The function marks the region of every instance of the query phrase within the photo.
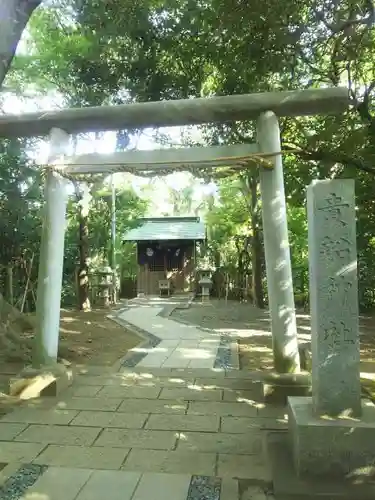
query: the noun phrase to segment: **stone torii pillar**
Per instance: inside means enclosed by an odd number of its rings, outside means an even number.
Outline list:
[[[67,188],[67,180],[49,168],[46,173],[45,190],[45,200],[38,279],[36,313],[37,321],[32,363],[34,368],[56,363],[58,350],[61,296],[64,252],[64,241],[66,224]],[[69,152],[70,138],[69,134],[59,128],[53,128],[50,133],[50,150],[48,163],[51,165],[56,164],[62,165],[66,156]]]
[[[273,112],[269,111],[260,115],[257,124],[257,140],[260,152],[277,154],[269,159],[273,162],[273,168],[260,168],[260,180],[264,242],[268,293],[271,318],[274,362],[274,367],[277,372],[282,373],[300,372],[300,368],[292,275],[290,252],[289,248],[287,218],[281,150],[280,135],[278,120]]]

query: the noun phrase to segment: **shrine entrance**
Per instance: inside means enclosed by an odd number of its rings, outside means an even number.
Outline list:
[[[38,285],[37,310],[37,327],[34,357],[34,366],[56,362],[58,349],[61,291],[64,247],[65,219],[67,199],[67,183],[71,180],[84,181],[86,176],[100,176],[118,172],[128,172],[141,176],[165,175],[175,171],[190,171],[202,177],[209,176],[213,169],[219,169],[222,175],[230,175],[236,171],[259,166],[267,281],[272,330],[275,370],[282,373],[298,372],[300,368],[289,245],[282,161],[282,154],[278,116],[293,116],[340,113],[346,110],[349,104],[348,90],[344,88],[326,88],[299,91],[243,95],[145,103],[33,113],[19,116],[5,115],[0,117],[0,137],[36,136],[50,134],[50,159],[46,170],[45,205]],[[131,151],[106,155],[94,154],[70,156],[70,133],[111,130],[131,128],[161,127],[257,119],[256,143],[226,146],[168,149],[153,151]]]

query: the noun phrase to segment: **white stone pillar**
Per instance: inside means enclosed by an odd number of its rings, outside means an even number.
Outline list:
[[[60,311],[64,248],[64,240],[66,224],[67,186],[68,181],[57,173],[48,169],[46,173],[45,188],[45,200],[38,280],[36,313],[37,323],[33,355],[33,366],[37,368],[43,365],[56,363],[57,359],[59,336]],[[56,164],[62,165],[69,148],[69,134],[60,129],[54,128],[50,134],[50,150],[48,163],[51,165]]]
[[[275,168],[268,168],[260,167],[260,179],[263,227],[268,294],[271,319],[275,371],[282,373],[299,372],[300,368],[295,310],[290,252],[289,248],[287,218],[284,184],[282,161],[281,153],[269,158]],[[257,140],[260,152],[271,153],[280,153],[281,149],[279,124],[276,115],[269,111],[264,113],[259,117],[257,125]]]

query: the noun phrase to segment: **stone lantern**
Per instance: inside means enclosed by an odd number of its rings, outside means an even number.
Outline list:
[[[210,291],[212,287],[212,282],[211,278],[207,275],[203,275],[199,282],[200,287],[201,285],[202,295],[202,302],[208,302],[210,299]]]
[[[105,307],[110,307],[112,289],[114,285],[114,273],[112,269],[108,266],[96,272],[99,277],[99,285],[98,283],[99,290],[99,294],[101,305]]]

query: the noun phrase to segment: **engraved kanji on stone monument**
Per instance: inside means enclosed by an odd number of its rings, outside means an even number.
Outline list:
[[[341,344],[355,344],[354,340],[350,337],[350,331],[345,325],[343,321],[338,322],[330,321],[330,326],[324,329],[324,340],[329,342],[327,343],[332,349]]]
[[[343,299],[342,306],[346,308],[346,300],[347,296],[346,292],[348,292],[353,285],[350,281],[348,281],[344,274],[338,276],[328,278],[328,282],[326,286],[325,291],[329,299],[334,299],[336,294],[340,292]]]
[[[354,180],[327,180],[313,182],[308,188],[307,195],[309,246],[310,301],[311,323],[313,403],[314,412],[318,414],[325,413],[335,415],[348,410],[356,415],[360,414],[359,350],[357,280],[357,263],[355,217]]]
[[[350,241],[345,238],[340,238],[336,240],[326,235],[322,240],[320,253],[330,260],[334,260],[336,258],[340,259],[345,257],[350,254]]]
[[[341,196],[337,196],[336,193],[330,193],[328,197],[323,201],[325,201],[325,205],[319,207],[318,210],[324,212],[326,220],[332,219],[336,219],[341,225],[346,226],[347,222],[342,218],[342,209],[350,206],[349,204],[344,202],[343,198]]]

